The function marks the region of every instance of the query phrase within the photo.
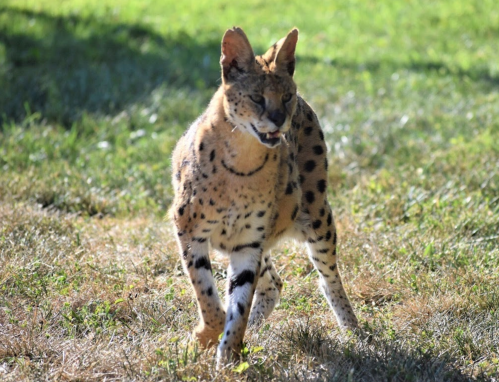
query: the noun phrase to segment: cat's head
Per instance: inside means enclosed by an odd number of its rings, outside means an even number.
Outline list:
[[[292,118],[295,112],[297,99],[297,89],[293,77],[295,66],[295,49],[298,38],[298,29],[293,29],[282,39],[277,42],[264,54],[260,56],[255,56],[252,48],[245,34],[242,29],[235,27],[226,31],[222,41],[222,53],[220,61],[222,69],[222,78],[224,90],[224,107],[226,116],[232,125],[251,134],[267,147],[277,147],[281,142],[282,134],[289,130]]]

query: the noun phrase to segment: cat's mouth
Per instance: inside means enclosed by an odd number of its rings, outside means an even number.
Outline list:
[[[263,144],[271,148],[278,146],[281,142],[281,131],[277,130],[278,131],[264,133],[260,133],[252,123],[251,125],[252,127],[262,144]]]
[[[281,143],[281,134],[280,130],[275,132],[269,133],[258,133],[258,136],[261,142],[266,145],[271,147],[275,147]]]

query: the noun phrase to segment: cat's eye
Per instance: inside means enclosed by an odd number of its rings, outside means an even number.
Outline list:
[[[256,103],[261,105],[265,103],[265,101],[264,97],[258,94],[254,94],[249,96],[252,101]]]
[[[287,93],[282,96],[282,101],[286,103],[287,102],[288,102],[292,99],[292,95],[291,93]]]

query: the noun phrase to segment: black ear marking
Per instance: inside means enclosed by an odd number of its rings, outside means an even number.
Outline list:
[[[255,58],[252,48],[243,30],[239,28],[235,27],[234,28],[227,30],[222,39],[221,56],[220,63],[222,68],[223,80],[232,80],[239,74],[249,71],[254,64]]]
[[[234,58],[227,66],[223,66],[223,74],[224,78],[228,80],[235,78],[234,73],[232,69],[236,70],[238,74],[241,74],[245,72],[239,65],[237,60]],[[232,71],[232,76],[231,74]]]
[[[275,44],[279,47],[275,56],[275,62],[276,68],[287,72],[291,76],[293,76],[295,69],[295,54],[296,46],[298,39],[298,29],[294,28],[288,34],[288,35]]]

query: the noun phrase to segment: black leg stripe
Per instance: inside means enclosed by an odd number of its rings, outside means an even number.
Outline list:
[[[249,248],[257,249],[260,248],[260,242],[253,242],[251,243],[241,244],[236,246],[232,248],[232,252],[238,252],[244,249]]]
[[[204,268],[208,270],[212,270],[210,262],[208,258],[203,256],[204,257],[200,257],[196,260],[194,265],[196,269]]]
[[[264,272],[270,271],[271,267],[272,266],[266,266],[262,271],[260,275],[260,277],[264,277],[262,276],[266,273]]]
[[[228,294],[232,294],[235,288],[240,287],[246,284],[247,283],[253,284],[253,283],[255,279],[255,274],[253,271],[249,270],[244,270],[238,275],[231,279],[229,283],[229,289]]]

